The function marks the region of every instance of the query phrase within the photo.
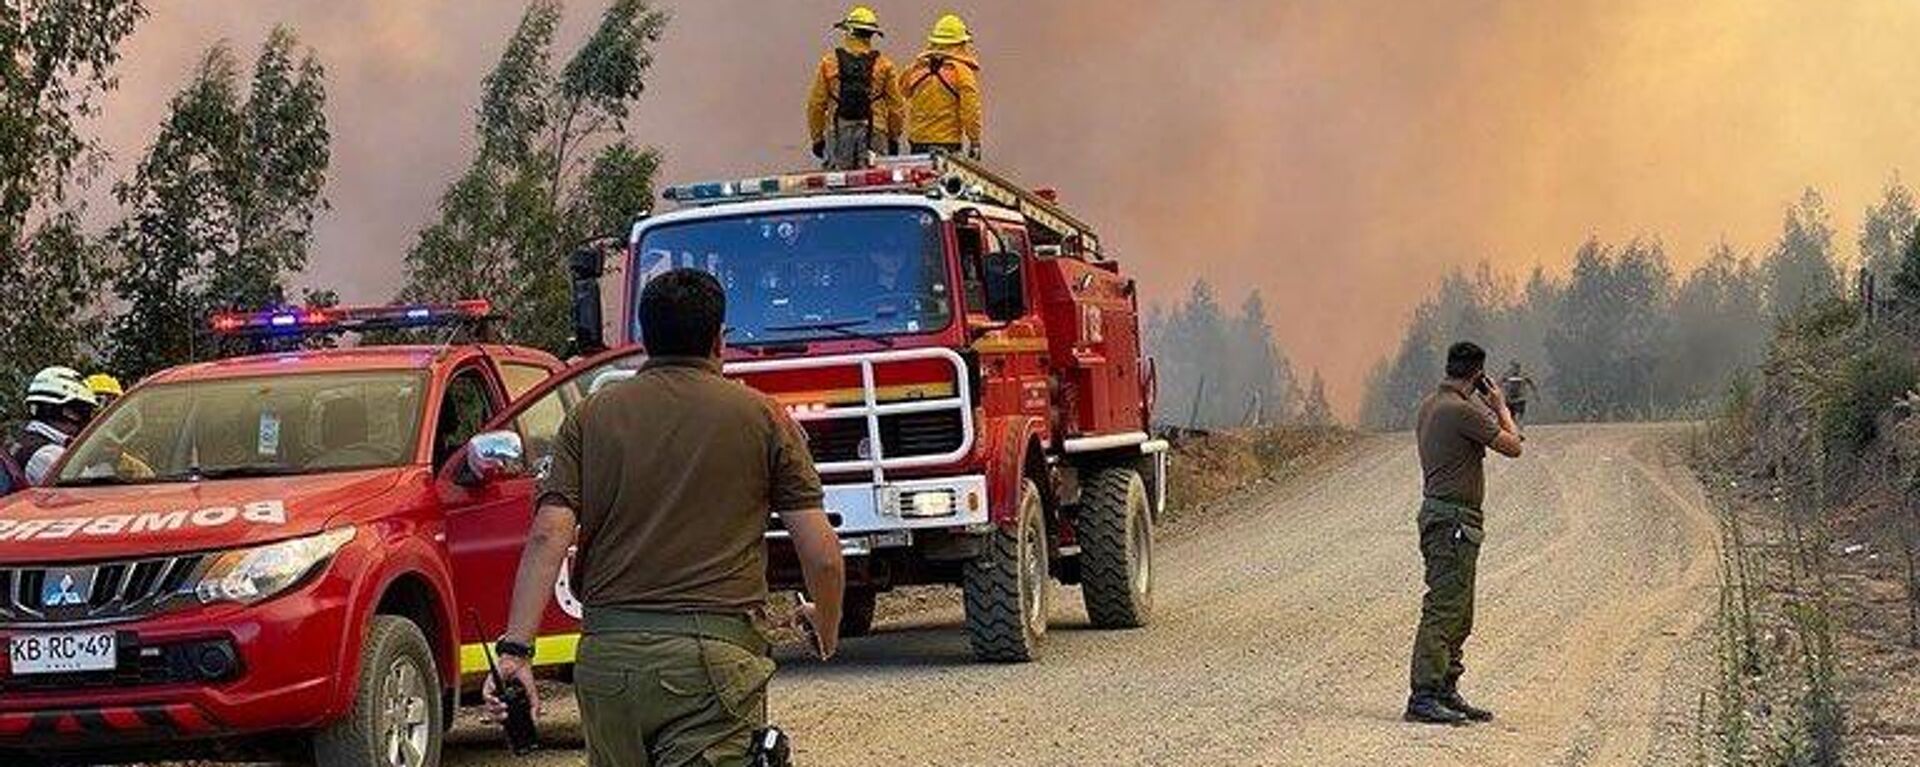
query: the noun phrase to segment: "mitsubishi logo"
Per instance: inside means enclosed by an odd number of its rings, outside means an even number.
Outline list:
[[[84,605],[87,601],[92,583],[92,573],[84,570],[48,571],[42,593],[42,605],[47,608]]]

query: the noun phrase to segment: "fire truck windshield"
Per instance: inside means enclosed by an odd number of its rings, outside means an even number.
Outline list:
[[[692,220],[649,228],[635,249],[635,296],[650,278],[675,267],[697,268],[716,275],[727,292],[728,344],[744,346],[850,337],[872,338],[937,331],[948,327],[955,310],[938,218],[931,210],[905,206],[826,209]],[[634,337],[640,338],[637,311],[631,320]]]
[[[128,394],[72,450],[55,483],[63,486],[186,481],[232,477],[295,475],[400,465],[415,459],[425,380],[421,373],[408,372],[325,373],[194,381],[142,387]]]

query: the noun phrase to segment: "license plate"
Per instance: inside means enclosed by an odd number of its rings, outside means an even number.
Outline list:
[[[110,631],[83,632],[15,635],[8,639],[11,673],[19,675],[110,670],[115,669],[117,654],[116,634]]]

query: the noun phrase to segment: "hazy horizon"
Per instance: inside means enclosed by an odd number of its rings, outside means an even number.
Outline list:
[[[1909,41],[1920,37],[1920,4],[1710,0],[1697,3],[1477,0],[1416,7],[1384,0],[1306,3],[935,3],[879,2],[889,54],[910,57],[936,13],[955,7],[974,25],[985,64],[989,160],[1033,184],[1059,187],[1065,202],[1096,225],[1154,302],[1180,297],[1196,277],[1211,281],[1231,306],[1251,287],[1263,290],[1277,335],[1302,378],[1322,369],[1339,412],[1352,416],[1367,369],[1396,343],[1408,314],[1447,269],[1483,261],[1519,274],[1537,264],[1560,273],[1585,238],[1659,237],[1679,269],[1701,262],[1720,238],[1755,256],[1776,237],[1783,209],[1807,185],[1821,190],[1834,214],[1839,253],[1851,260],[1861,210],[1920,149],[1920,96],[1911,87]],[[274,23],[287,23],[326,65],[334,160],[306,284],[337,288],[348,301],[385,301],[401,282],[401,258],[447,182],[467,164],[478,88],[524,8],[524,3],[205,0],[159,4],[124,48],[120,82],[94,129],[115,155],[109,182],[135,163],[202,51],[225,38],[248,60]],[[674,13],[631,133],[665,151],[664,182],[804,166],[804,89],[842,2],[660,2]],[[597,19],[600,3],[571,2],[562,31],[570,46]]]

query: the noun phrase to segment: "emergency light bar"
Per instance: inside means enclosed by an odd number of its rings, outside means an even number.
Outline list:
[[[216,314],[210,322],[215,335],[229,336],[296,335],[473,324],[495,319],[490,302],[483,299],[441,304],[407,304],[383,306],[290,308],[251,312]]]
[[[940,175],[931,158],[887,166],[860,170],[800,173],[672,186],[664,190],[663,197],[670,201],[689,203],[708,203],[848,190],[875,191],[887,189],[916,190],[938,179]]]

